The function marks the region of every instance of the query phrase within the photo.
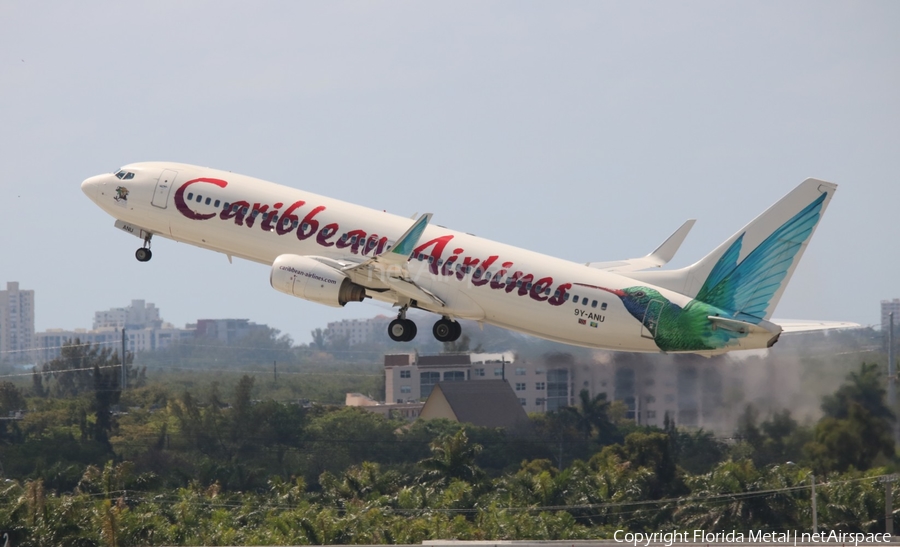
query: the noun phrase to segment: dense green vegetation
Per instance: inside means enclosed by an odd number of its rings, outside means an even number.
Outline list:
[[[183,345],[134,366],[126,355],[127,390],[119,390],[121,367],[115,352],[74,344],[21,385],[0,381],[0,413],[27,407],[24,419],[0,422],[0,460],[4,481],[0,487],[0,530],[12,532],[16,545],[76,545],[416,543],[426,539],[568,539],[609,537],[614,530],[705,529],[810,529],[810,478],[816,475],[819,529],[838,528],[846,532],[884,530],[885,485],[878,478],[894,470],[893,413],[885,404],[884,368],[868,363],[858,364],[839,387],[821,401],[822,418],[803,424],[786,411],[764,413],[747,405],[732,439],[725,441],[704,430],[686,430],[667,419],[663,429],[636,425],[625,418],[621,405],[582,393],[577,406],[531,418],[527,431],[509,432],[438,421],[408,423],[337,405],[347,390],[377,394],[383,385],[380,367],[363,362],[335,367],[339,358],[323,349],[292,351],[289,344],[257,362],[273,361],[272,370],[246,363],[196,377],[191,362],[238,359],[235,348]],[[308,359],[311,350],[326,358]]]

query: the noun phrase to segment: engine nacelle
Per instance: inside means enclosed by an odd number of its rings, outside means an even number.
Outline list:
[[[345,274],[314,259],[302,256],[288,254],[284,254],[277,257],[273,264],[270,276],[270,282],[273,288],[281,292],[297,297],[334,307],[342,307],[348,302],[356,302],[363,301],[366,295],[365,288],[352,282]]]

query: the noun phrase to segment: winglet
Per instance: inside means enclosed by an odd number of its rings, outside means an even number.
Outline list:
[[[394,244],[391,249],[384,255],[393,255],[393,258],[401,257],[408,260],[432,216],[432,213],[426,213],[419,218]]]
[[[618,272],[628,272],[651,268],[658,268],[666,264],[672,259],[697,220],[689,219],[671,235],[655,250],[644,257],[612,262],[596,262],[588,263],[587,266],[594,268]]]
[[[651,259],[657,262],[659,267],[669,262],[674,256],[677,251],[696,222],[696,219],[689,219],[668,238],[655,250],[644,258]]]

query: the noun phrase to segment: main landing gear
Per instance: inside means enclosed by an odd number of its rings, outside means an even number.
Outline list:
[[[457,340],[461,334],[461,325],[456,321],[454,321],[446,317],[444,317],[436,322],[433,327],[433,334],[436,339],[441,342],[452,342]]]
[[[135,253],[136,259],[140,262],[145,262],[149,261],[152,257],[152,252],[150,248],[150,241],[153,235],[149,235],[144,239],[144,243],[142,247],[137,249]]]
[[[406,318],[406,312],[409,306],[405,306],[400,309],[398,317],[389,324],[388,333],[391,339],[398,342],[408,342],[413,340],[417,333],[417,328],[414,322]],[[435,323],[433,329],[433,334],[436,339],[441,342],[452,342],[457,340],[461,334],[461,327],[459,323],[448,318],[444,317]]]
[[[417,333],[417,328],[414,322],[406,318],[406,312],[409,305],[405,305],[399,310],[398,318],[394,320],[389,324],[388,331],[389,337],[393,340],[399,342],[408,342],[414,339]]]

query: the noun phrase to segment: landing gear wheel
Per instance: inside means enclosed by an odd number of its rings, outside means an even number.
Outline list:
[[[445,318],[436,321],[433,327],[433,336],[440,342],[452,342],[457,340],[461,334],[461,327],[458,322]]]
[[[414,322],[410,320],[397,318],[389,323],[388,334],[391,339],[398,342],[407,342],[413,340],[417,333],[417,328]]]
[[[136,250],[135,255],[136,259],[140,262],[145,262],[149,261],[152,257],[152,253],[150,249],[143,247]]]

